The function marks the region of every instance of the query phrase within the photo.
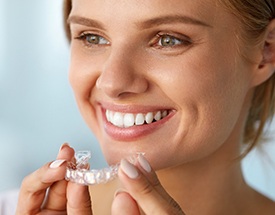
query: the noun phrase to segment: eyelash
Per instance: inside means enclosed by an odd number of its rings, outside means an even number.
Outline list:
[[[151,45],[152,46],[154,47],[163,49],[168,48],[172,48],[184,46],[184,47],[187,46],[191,45],[192,43],[191,39],[186,36],[181,36],[183,35],[178,36],[174,36],[168,33],[158,33],[154,39],[152,40]],[[168,43],[165,45],[160,43],[165,42]]]
[[[103,45],[107,45],[111,43],[108,40],[101,36],[97,34],[89,33],[83,33],[79,36],[78,36],[74,38],[83,42],[85,46],[90,47],[98,46]],[[94,43],[91,42],[92,38],[94,41]],[[89,38],[91,39],[89,43]],[[96,39],[98,40],[95,40]]]
[[[192,42],[190,38],[186,36],[173,36],[167,33],[158,33],[150,42],[150,46],[155,48],[164,49],[177,47],[184,46],[184,47],[188,46],[192,44]],[[78,36],[74,38],[83,42],[85,46],[90,47],[94,47],[103,45],[103,46],[111,44],[108,40],[101,36],[97,34],[89,33],[83,33],[79,36]],[[167,44],[165,45],[160,43],[167,42]]]

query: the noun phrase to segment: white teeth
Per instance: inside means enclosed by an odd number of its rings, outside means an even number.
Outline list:
[[[155,121],[159,121],[160,120],[168,115],[168,111],[166,110],[162,111],[158,111],[154,113],[153,112],[149,112],[146,114],[139,113],[137,114],[127,113],[115,112],[108,110],[106,110],[106,115],[107,121],[118,127],[130,127],[136,125],[142,125],[146,123],[149,124],[153,122],[155,119]]]
[[[126,127],[130,127],[134,125],[135,121],[134,114],[133,114],[128,113],[124,115],[124,121],[123,119],[124,123],[125,128]]]
[[[136,115],[135,122],[136,125],[140,125],[144,124],[144,121],[145,119],[143,114],[140,113]]]
[[[145,120],[148,125],[150,123],[153,122],[154,117],[153,119],[153,113],[151,112],[147,113],[145,116]]]
[[[157,121],[161,119],[161,111],[159,111],[155,114],[154,119]]]
[[[123,117],[122,113],[116,112],[113,117],[113,118],[111,122],[115,125],[119,127],[123,127],[124,123],[123,121]]]
[[[107,119],[109,122],[113,120],[112,119],[113,113],[111,111],[107,110],[106,111],[106,115]]]
[[[168,112],[166,110],[161,113],[162,118],[166,117],[168,114]]]

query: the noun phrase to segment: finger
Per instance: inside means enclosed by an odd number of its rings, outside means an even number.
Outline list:
[[[161,186],[158,180],[156,175],[149,166],[148,162],[144,158],[145,163],[140,162],[139,158],[139,164],[143,170],[141,171],[135,166],[126,160],[122,159],[119,171],[119,177],[124,186],[131,196],[135,199],[138,204],[146,214],[173,214],[182,215],[184,214],[177,203],[165,192],[162,191],[165,190],[159,186]],[[152,180],[156,184],[151,184]],[[145,171],[146,175],[142,173]]]
[[[66,193],[67,181],[63,180],[65,175],[65,172],[62,179],[62,180],[56,182],[52,185],[51,186],[48,192],[48,195],[45,202],[42,209],[55,210],[59,211],[66,210],[66,204],[67,200],[66,197]],[[63,144],[61,147],[57,156],[57,160],[64,160],[69,161],[73,158],[74,154],[74,150],[67,144]]]
[[[75,214],[88,215],[92,215],[92,207],[90,195],[89,191],[89,187],[70,182],[68,182],[67,189],[67,210],[68,214]]]
[[[113,212],[110,214],[115,215],[127,215],[131,214],[132,215],[140,215],[139,210],[138,204],[136,202],[128,193],[124,192],[117,192],[115,195],[114,202],[113,200],[111,211]]]
[[[49,187],[55,182],[63,179],[65,174],[66,168],[65,160],[58,160],[52,163],[48,163],[42,167],[26,177],[25,178],[22,183],[19,195],[19,198],[17,210],[17,214],[35,214],[40,211],[40,207],[44,200],[46,191],[48,187]]]
[[[149,182],[154,188],[165,200],[170,201],[171,197],[163,187],[160,182],[155,172],[156,171],[152,171],[152,168],[148,162],[142,154],[139,154],[137,158],[137,164],[136,164],[139,169],[146,177]]]

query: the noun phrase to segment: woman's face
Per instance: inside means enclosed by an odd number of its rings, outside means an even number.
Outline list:
[[[237,47],[239,30],[235,17],[212,0],[175,0],[171,1],[159,0],[142,1],[138,0],[73,0],[73,8],[69,20],[72,32],[70,78],[79,108],[85,120],[98,139],[109,164],[118,162],[122,157],[127,157],[138,152],[144,152],[154,168],[158,169],[181,164],[202,158],[210,155],[230,140],[239,141],[239,133],[235,131],[240,127],[243,109],[250,87],[251,72],[254,68],[240,56],[241,47]]]

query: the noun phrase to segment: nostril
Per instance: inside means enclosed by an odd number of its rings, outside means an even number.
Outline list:
[[[135,74],[130,74],[122,76],[122,73],[121,76],[120,76],[112,74],[111,76],[107,76],[107,75],[102,73],[98,78],[96,81],[96,87],[100,90],[104,92],[107,96],[114,98],[116,98],[128,95],[143,93],[147,90],[149,85],[147,80],[145,78],[136,76]]]
[[[127,89],[123,89],[123,88],[120,84],[115,81],[108,79],[103,79],[101,75],[97,80],[96,83],[96,87],[110,97],[118,97]]]

